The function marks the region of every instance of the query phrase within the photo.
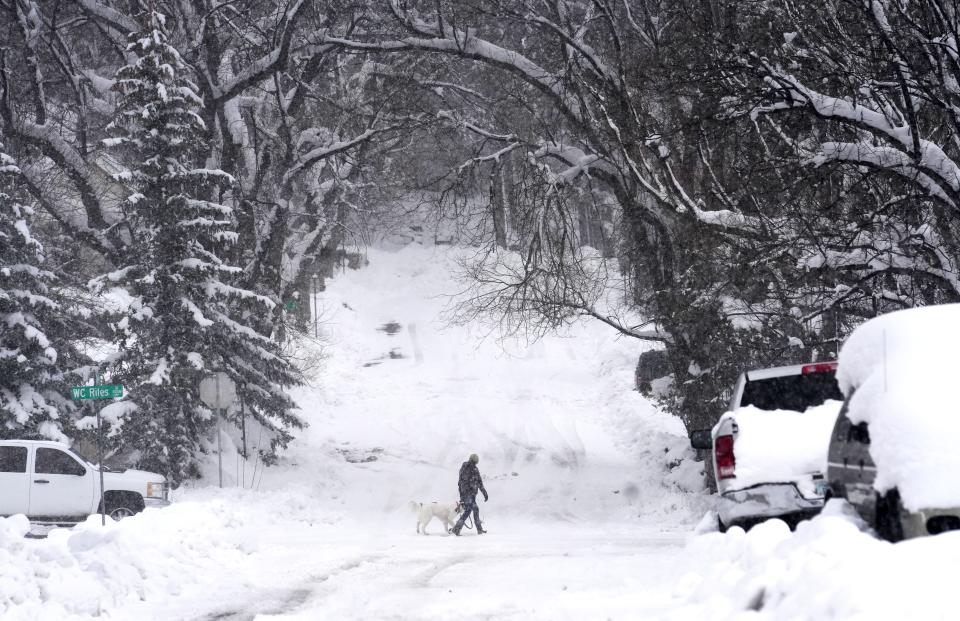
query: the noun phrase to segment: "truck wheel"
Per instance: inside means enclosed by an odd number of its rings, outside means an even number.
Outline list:
[[[876,498],[875,521],[874,527],[879,537],[893,543],[903,540],[904,536],[901,515],[901,505],[898,490],[894,489],[883,495],[877,494]]]
[[[130,517],[143,510],[144,506],[142,498],[136,494],[132,493],[116,493],[108,494],[105,499],[106,514],[116,521]]]
[[[135,513],[133,510],[128,507],[124,506],[121,506],[112,508],[108,507],[107,514],[116,521],[119,521],[127,517],[132,517]]]

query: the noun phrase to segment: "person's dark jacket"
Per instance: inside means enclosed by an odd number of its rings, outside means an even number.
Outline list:
[[[458,488],[462,502],[471,502],[475,500],[478,489],[483,495],[485,500],[489,497],[483,485],[482,479],[479,471],[477,465],[470,461],[466,461],[462,465],[459,472]]]

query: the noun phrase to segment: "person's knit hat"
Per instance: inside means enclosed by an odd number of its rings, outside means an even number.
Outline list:
[[[469,456],[469,461],[475,464],[479,463],[479,458],[477,454],[474,453]]]

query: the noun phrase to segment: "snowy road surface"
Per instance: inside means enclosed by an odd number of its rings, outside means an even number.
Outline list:
[[[261,495],[210,492],[216,498],[181,502],[167,512],[154,510],[104,530],[93,520],[71,532],[56,530],[47,540],[30,541],[2,532],[1,592],[9,598],[3,619],[234,619],[654,619],[697,619],[702,605],[685,602],[691,560],[684,547],[689,532],[650,529],[622,523],[589,524],[504,520],[490,516],[490,535],[415,535],[413,515],[402,522],[326,514],[304,503],[295,489]]]
[[[320,538],[291,548],[287,566],[300,568],[274,588],[252,589],[238,600],[206,611],[200,618],[213,619],[492,619],[555,619],[658,618],[677,604],[673,595],[683,535],[656,532],[646,533],[552,526],[537,530],[507,527],[504,532],[482,538],[471,534],[455,541],[443,536],[420,538],[393,535],[377,539],[363,533]],[[198,614],[187,605],[180,613],[186,618]],[[309,561],[299,558],[308,549]]]

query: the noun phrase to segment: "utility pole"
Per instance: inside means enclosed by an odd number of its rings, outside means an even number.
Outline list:
[[[219,487],[223,489],[222,451],[221,442],[222,431],[221,427],[224,414],[224,409],[218,410],[217,433],[218,463],[218,469]]]
[[[225,410],[221,399],[218,409],[217,432],[218,464],[218,469],[219,487],[223,488],[222,452],[222,422],[225,416]],[[218,373],[214,375],[215,390],[218,398],[219,399],[223,391],[220,384],[224,376]]]
[[[318,274],[314,273],[311,277],[312,285],[313,309],[314,328],[315,338],[318,338],[318,309],[317,304],[318,282]]]
[[[96,412],[97,434],[98,468],[99,474],[101,520],[102,526],[105,526],[105,513],[104,470],[103,441],[101,414],[101,407],[98,400],[94,400],[93,406]],[[98,366],[95,372],[95,378],[94,385],[100,385],[99,368]]]
[[[241,395],[239,399],[240,400],[241,416],[242,451],[243,459],[246,460],[247,458],[247,444],[246,440],[245,417],[245,404],[244,400]]]
[[[237,399],[236,385],[226,372],[219,371],[202,379],[199,385],[199,394],[202,402],[218,414],[217,427],[218,469],[220,487],[223,487],[221,426],[227,410]]]

